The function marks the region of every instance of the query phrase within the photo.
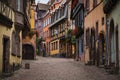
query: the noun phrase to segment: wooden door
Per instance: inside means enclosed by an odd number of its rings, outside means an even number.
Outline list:
[[[10,42],[9,38],[5,37],[3,39],[3,73],[8,73],[9,71],[9,62],[10,52],[9,48],[10,50]]]
[[[99,36],[99,48],[98,46],[99,50],[99,65],[104,65],[105,63],[105,56],[104,52],[105,54],[104,47],[105,41],[104,34],[102,32]]]

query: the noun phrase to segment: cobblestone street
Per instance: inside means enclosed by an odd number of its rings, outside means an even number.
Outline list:
[[[84,63],[77,61],[75,61],[72,59],[55,58],[49,58],[37,57],[37,60],[29,61],[23,61],[23,65],[21,69],[15,72],[13,76],[3,79],[1,80],[120,80],[120,77],[117,75],[110,75],[105,72],[105,69],[96,67],[94,66],[85,66]],[[30,64],[30,69],[25,69],[25,66],[24,66],[26,62],[29,62]]]

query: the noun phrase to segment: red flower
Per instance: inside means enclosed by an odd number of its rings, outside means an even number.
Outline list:
[[[72,35],[76,35],[78,31],[78,27],[75,27],[75,28],[72,33]]]

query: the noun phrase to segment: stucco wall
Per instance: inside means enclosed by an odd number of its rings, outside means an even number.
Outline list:
[[[84,41],[85,43],[84,44],[86,45],[86,38],[85,40],[86,36],[86,29],[88,29],[89,27],[89,29],[93,28],[96,29],[96,23],[98,20],[98,34],[102,31],[104,31],[105,33],[103,34],[106,34],[106,30],[105,31],[106,27],[105,24],[106,26],[106,22],[104,22],[104,25],[102,25],[102,17],[104,17],[104,21],[106,20],[105,13],[104,15],[103,8],[103,3],[100,4],[94,9],[89,13],[88,13],[86,17],[85,15],[85,23],[84,21],[85,28],[85,32],[84,30],[85,34]],[[84,48],[85,50],[84,49],[85,53],[85,62],[86,64],[89,60],[89,48],[85,46]]]
[[[114,30],[116,29],[117,26],[118,26],[118,36],[119,36],[119,40],[118,40],[119,41],[119,53],[120,53],[120,1],[119,0],[115,7],[112,9],[111,13],[109,14],[109,23],[113,19],[114,22]],[[120,54],[119,54],[119,65],[120,65]],[[116,51],[116,47],[114,47],[114,49],[113,50]],[[116,43],[114,42],[114,46],[116,46]],[[114,36],[116,36],[114,32]],[[114,31],[115,32],[115,31]],[[115,38],[114,39],[115,39]],[[114,40],[115,41],[115,40]]]
[[[13,23],[12,28],[8,28],[5,26],[0,24],[0,45],[1,43],[0,48],[0,73],[2,73],[2,69],[3,59],[3,35],[8,36],[10,39],[10,51],[9,62],[11,66],[13,63],[14,61],[14,63],[21,64],[21,59],[22,61],[21,57],[12,56],[11,54],[12,50],[12,33],[14,29],[15,31],[14,26],[14,13],[12,10],[12,19]],[[21,34],[22,36],[22,31],[20,34],[20,41],[21,39],[20,43],[21,45],[20,46],[20,54],[22,54],[22,43],[21,43],[22,39]]]
[[[3,60],[3,42],[2,38],[3,40],[3,35],[5,35],[9,37],[10,37],[11,29],[6,28],[5,26],[0,24],[0,31],[1,29],[0,34],[0,45],[1,43],[0,47],[1,51],[0,49],[0,64],[1,62],[0,67],[0,72],[2,72],[2,68]],[[11,49],[10,50],[11,52]]]
[[[35,11],[33,6],[31,6],[30,11],[31,18],[30,21],[31,29],[34,29],[35,27]]]

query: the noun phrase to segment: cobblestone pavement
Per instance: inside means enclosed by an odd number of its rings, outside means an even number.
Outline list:
[[[3,79],[1,80],[120,80],[120,79],[119,75],[110,75],[105,72],[105,69],[96,67],[94,66],[85,66],[84,63],[83,63],[79,61],[74,61],[73,59],[53,58],[48,58],[38,57],[37,60],[23,61],[23,65],[21,69],[15,72],[13,76]],[[31,63],[30,64],[30,69],[25,69],[24,64],[27,62]]]

